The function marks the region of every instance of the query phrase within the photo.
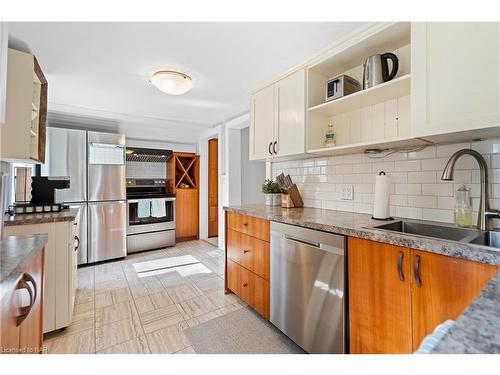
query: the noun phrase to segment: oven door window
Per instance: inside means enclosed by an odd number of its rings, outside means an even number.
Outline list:
[[[151,200],[144,200],[141,204],[141,214],[139,211],[139,201],[129,201],[128,207],[129,221],[129,225],[137,225],[170,222],[174,221],[174,201],[168,200],[164,202],[165,206],[165,210],[164,215],[157,217],[156,216],[150,205]],[[149,210],[146,208],[149,203]]]

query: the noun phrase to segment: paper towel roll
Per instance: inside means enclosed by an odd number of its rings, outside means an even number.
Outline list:
[[[380,219],[386,219],[390,217],[389,202],[389,183],[390,185],[389,177],[382,171],[376,177],[375,183],[374,204],[373,218]]]

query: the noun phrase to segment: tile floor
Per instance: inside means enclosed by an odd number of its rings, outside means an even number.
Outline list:
[[[78,273],[78,287],[72,324],[63,331],[45,335],[44,344],[48,353],[71,353],[75,354],[102,353],[118,353],[122,354],[145,353],[195,353],[184,333],[185,329],[243,307],[243,303],[233,294],[225,295],[223,290],[224,252],[205,241],[192,241],[179,244],[172,248],[134,254],[123,260],[79,268]]]

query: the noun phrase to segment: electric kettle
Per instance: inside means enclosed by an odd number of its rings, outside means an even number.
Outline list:
[[[370,88],[379,84],[385,82],[392,80],[396,75],[398,70],[398,59],[396,55],[392,53],[385,53],[383,54],[378,54],[370,56],[365,62],[363,66],[364,71],[363,76],[363,89]],[[388,60],[392,60],[392,69],[390,73],[389,72]]]

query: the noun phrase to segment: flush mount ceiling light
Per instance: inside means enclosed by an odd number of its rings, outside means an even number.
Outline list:
[[[167,70],[161,70],[153,73],[150,79],[150,82],[161,91],[168,94],[173,95],[180,95],[185,93],[192,88],[193,84],[192,78],[183,73],[177,71]]]

